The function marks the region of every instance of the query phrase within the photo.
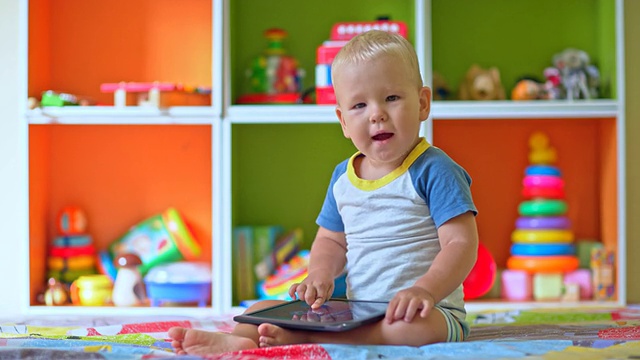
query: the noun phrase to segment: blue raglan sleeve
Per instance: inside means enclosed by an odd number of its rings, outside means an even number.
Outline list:
[[[335,168],[328,187],[323,205],[319,214],[316,220],[317,225],[318,225],[332,231],[339,232],[344,232],[344,225],[340,214],[337,205],[334,192],[334,189],[336,182],[346,171],[348,159],[340,164]]]
[[[421,157],[412,171],[412,176],[416,189],[427,204],[436,227],[439,227],[450,219],[470,211],[477,215],[477,210],[473,200],[470,187],[472,182],[469,174],[459,165],[439,148],[430,147]]]

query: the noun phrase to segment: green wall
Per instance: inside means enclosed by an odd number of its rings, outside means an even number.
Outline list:
[[[303,227],[305,244],[309,247],[317,230],[315,220],[321,208],[333,169],[338,163],[352,155],[356,150],[349,139],[345,139],[337,119],[335,124],[234,125],[232,142],[233,150],[233,213],[234,225],[258,225],[279,224],[288,229]]]

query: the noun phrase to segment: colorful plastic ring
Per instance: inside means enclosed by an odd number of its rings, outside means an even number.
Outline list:
[[[91,255],[95,254],[95,250],[94,245],[90,244],[85,246],[56,246],[52,247],[50,251],[50,255],[56,257],[61,257],[66,258],[75,256],[86,255]]]
[[[544,256],[571,255],[575,255],[575,246],[572,244],[513,244],[510,251],[511,255],[522,256]]]
[[[573,271],[578,268],[579,264],[578,258],[574,256],[510,256],[507,261],[507,268],[511,270],[519,270],[531,273],[564,273]]]
[[[54,239],[53,244],[55,246],[62,246],[60,247],[69,246],[86,246],[92,243],[92,238],[88,235],[71,235],[67,236],[59,236]]]
[[[528,175],[523,178],[523,187],[545,187],[564,188],[564,181],[561,177],[546,175]]]
[[[567,230],[522,230],[518,229],[513,232],[511,238],[514,243],[538,244],[553,243],[571,243],[574,239],[574,232]]]
[[[62,282],[66,283],[70,283],[72,282],[81,276],[91,275],[95,274],[95,270],[92,268],[86,268],[88,269],[66,270],[49,270],[47,273],[47,279],[52,277]]]
[[[548,187],[523,187],[522,192],[523,197],[526,199],[542,198],[543,199],[565,199],[565,193],[564,188]]]
[[[525,216],[547,216],[562,215],[566,213],[567,209],[567,205],[565,201],[561,200],[534,200],[521,202],[518,209],[520,215]]]
[[[49,269],[54,270],[65,270],[63,269],[76,270],[89,268],[93,268],[95,264],[95,260],[93,256],[83,255],[69,258],[51,257],[48,258],[48,265]]]
[[[525,175],[547,175],[560,177],[561,176],[561,172],[557,167],[549,165],[529,165],[525,170]]]
[[[564,216],[559,216],[557,217],[519,217],[516,221],[516,228],[521,229],[571,229],[571,222],[569,218]]]

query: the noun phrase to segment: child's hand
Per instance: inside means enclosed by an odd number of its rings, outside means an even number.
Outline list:
[[[411,322],[415,316],[419,311],[421,318],[426,318],[430,311],[435,305],[435,299],[428,291],[423,288],[417,286],[413,286],[397,293],[389,304],[386,313],[385,320],[389,323],[399,320],[403,320],[406,322]]]
[[[300,299],[305,301],[313,310],[318,309],[327,300],[331,297],[334,289],[334,280],[322,272],[318,271],[314,273],[309,273],[307,277],[300,283],[293,284],[288,291],[292,299]]]

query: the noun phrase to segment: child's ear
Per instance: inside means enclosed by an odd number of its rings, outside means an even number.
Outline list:
[[[432,94],[431,89],[427,86],[423,86],[420,90],[419,94],[420,110],[420,120],[422,121],[426,120],[429,116],[430,112],[431,100],[431,96]]]
[[[342,115],[342,112],[339,106],[335,108],[336,115],[338,118],[345,138],[349,138],[348,131],[346,124]]]

